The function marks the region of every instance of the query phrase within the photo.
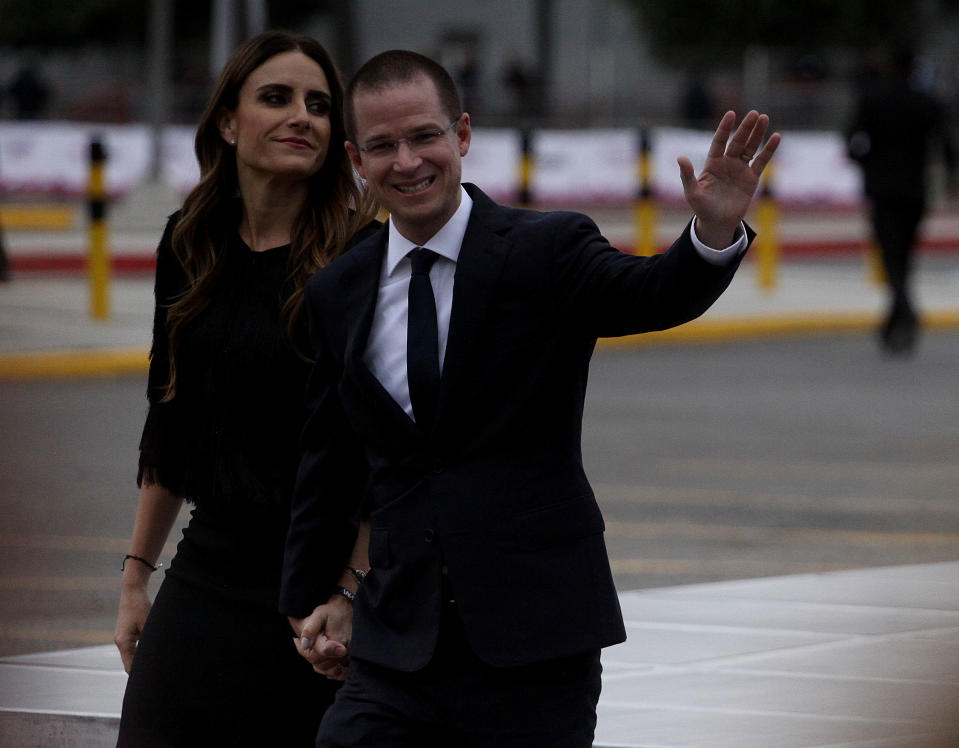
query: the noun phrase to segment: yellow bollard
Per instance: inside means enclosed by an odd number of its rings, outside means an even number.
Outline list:
[[[757,204],[758,222],[758,231],[756,239],[757,279],[760,289],[767,293],[773,291],[778,285],[780,255],[779,232],[779,207],[770,184],[772,172],[772,164],[766,166],[763,176],[760,197]]]
[[[866,247],[866,257],[867,273],[869,281],[875,285],[884,285],[886,282],[886,275],[879,248],[874,241],[870,241]]]
[[[102,320],[110,318],[110,261],[107,245],[106,214],[106,194],[105,173],[106,152],[101,140],[93,138],[90,148],[90,169],[88,189],[89,218],[87,267],[90,292],[90,314],[95,319]]]
[[[645,130],[640,133],[640,155],[638,167],[640,185],[638,198],[634,206],[634,221],[636,240],[635,253],[642,256],[651,256],[658,252],[657,239],[657,212],[652,193],[650,146],[648,135]]]
[[[531,183],[534,165],[533,163],[532,144],[532,133],[528,130],[522,131],[522,151],[519,164],[519,189],[518,200],[521,207],[527,208],[531,207]]]

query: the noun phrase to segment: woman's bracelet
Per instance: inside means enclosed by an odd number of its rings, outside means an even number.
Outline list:
[[[162,564],[155,565],[151,563],[144,558],[133,554],[126,554],[121,564],[121,572],[123,572],[125,568],[125,564],[127,560],[132,559],[137,561],[145,565],[150,568],[151,572],[157,571],[160,568],[162,568]]]

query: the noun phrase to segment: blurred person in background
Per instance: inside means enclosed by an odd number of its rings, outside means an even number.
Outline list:
[[[138,510],[126,558],[115,639],[129,677],[124,697],[118,746],[312,746],[321,716],[333,698],[338,684],[318,674],[296,653],[288,621],[277,612],[279,579],[305,409],[303,396],[310,365],[302,291],[310,275],[344,252],[354,236],[371,227],[372,206],[360,191],[344,148],[343,87],[329,55],[314,39],[269,31],[242,44],[228,60],[199,124],[195,145],[202,180],[168,222],[157,252],[156,304],[148,388],[149,408],[140,445]],[[184,500],[194,504],[190,520],[152,606],[147,584]],[[355,539],[350,535],[330,542],[348,549]]]
[[[14,104],[15,110],[15,118],[23,120],[37,119],[45,115],[50,95],[50,88],[45,79],[41,76],[35,63],[28,60],[22,64],[8,85],[8,92]]]
[[[10,279],[9,260],[6,251],[2,222],[0,222],[0,283],[6,282]]]
[[[0,282],[5,282],[10,279],[9,270],[9,264],[5,248],[2,226],[0,223]]]
[[[681,103],[681,113],[684,125],[694,129],[706,129],[710,128],[715,118],[716,105],[714,96],[705,73],[700,68],[691,71],[682,94]]]
[[[8,256],[7,255],[5,245],[2,222],[0,222],[0,283],[9,281],[10,277]]]
[[[940,145],[952,189],[956,165],[955,149],[950,135],[945,107],[931,94],[916,87],[912,79],[915,63],[913,50],[901,46],[892,53],[887,71],[865,81],[848,137],[849,155],[863,168],[864,190],[870,202],[872,230],[881,254],[889,296],[888,310],[878,332],[883,348],[893,354],[908,354],[914,349],[919,327],[918,315],[910,294],[909,286],[919,226],[927,207],[927,169],[931,146]]]

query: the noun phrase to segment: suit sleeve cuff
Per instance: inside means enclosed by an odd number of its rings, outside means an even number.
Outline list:
[[[718,266],[723,266],[732,262],[748,248],[748,241],[744,225],[741,221],[735,235],[735,241],[729,246],[723,249],[714,249],[704,244],[698,237],[695,230],[695,217],[690,223],[690,237],[694,247],[702,259],[711,264]]]

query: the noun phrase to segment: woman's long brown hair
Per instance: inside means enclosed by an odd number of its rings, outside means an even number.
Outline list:
[[[209,304],[212,286],[217,278],[230,233],[237,230],[237,208],[238,182],[235,153],[222,138],[219,125],[223,112],[236,110],[242,85],[255,69],[279,53],[299,50],[319,64],[327,78],[332,99],[330,146],[322,167],[308,179],[308,196],[292,228],[289,270],[293,290],[282,311],[292,343],[297,344],[296,331],[303,313],[303,287],[312,274],[344,252],[351,237],[376,214],[371,198],[359,189],[351,163],[342,145],[346,139],[343,121],[344,94],[341,79],[327,51],[311,37],[270,30],[247,41],[232,54],[221,74],[213,94],[201,118],[194,141],[202,178],[187,196],[172,235],[172,249],[189,281],[185,291],[168,307],[167,330],[169,341],[169,377],[163,400],[172,400],[176,391],[176,350],[187,324]]]

